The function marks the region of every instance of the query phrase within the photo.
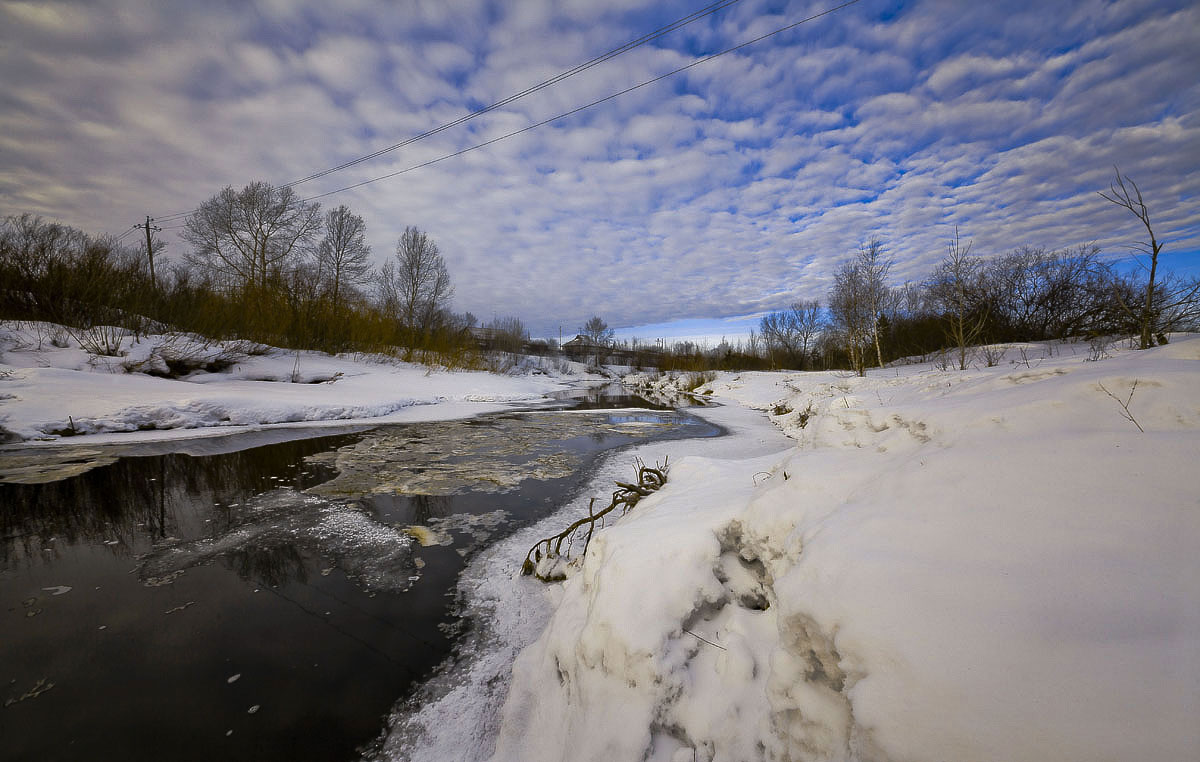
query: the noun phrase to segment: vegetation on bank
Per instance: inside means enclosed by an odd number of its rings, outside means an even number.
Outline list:
[[[481,327],[474,315],[450,311],[454,284],[435,241],[415,227],[405,228],[394,253],[378,268],[372,268],[363,219],[343,204],[322,214],[319,204],[300,200],[290,188],[255,182],[238,191],[228,187],[205,202],[185,220],[182,238],[192,247],[164,269],[162,240],[151,236],[144,244],[109,235],[96,235],[30,214],[9,215],[0,224],[0,318],[51,322],[66,326],[98,355],[119,352],[119,342],[105,331],[114,326],[134,333],[178,331],[214,340],[241,340],[295,349],[374,352],[453,367],[488,367],[495,353],[558,354],[554,341],[533,341],[519,317],[500,317]],[[1142,349],[1165,341],[1167,333],[1200,326],[1200,280],[1161,275],[1158,259],[1163,249],[1138,186],[1119,172],[1104,198],[1134,214],[1149,238],[1137,246],[1147,259],[1142,270],[1121,274],[1090,244],[1062,250],[1023,247],[998,257],[978,257],[957,233],[942,260],[924,281],[887,286],[891,265],[883,240],[871,239],[835,272],[826,303],[809,299],[763,317],[748,341],[708,347],[685,341],[669,346],[613,341],[613,330],[597,315],[579,329],[591,352],[583,359],[671,371],[850,368],[857,372],[904,357],[945,354],[947,364],[966,367],[971,345],[1086,337],[1132,336]]]
[[[0,318],[45,321],[65,325],[99,355],[114,348],[95,338],[111,325],[138,334],[170,331],[185,332],[213,340],[241,340],[295,349],[378,352],[456,367],[476,367],[485,363],[471,332],[479,322],[473,316],[448,310],[454,287],[437,246],[424,232],[410,226],[400,237],[395,253],[378,269],[371,268],[363,220],[343,205],[320,216],[317,205],[299,201],[290,189],[255,182],[238,193],[228,187],[189,216],[182,237],[193,247],[168,267],[162,268],[163,242],[156,237],[142,245],[109,235],[96,235],[30,214],[8,216],[0,225]],[[518,319],[500,318],[490,334],[511,342],[510,332],[526,340],[528,334]]]

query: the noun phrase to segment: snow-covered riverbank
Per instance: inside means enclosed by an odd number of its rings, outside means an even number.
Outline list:
[[[257,425],[365,421],[373,423],[409,422],[461,418],[496,410],[511,402],[535,402],[576,382],[602,379],[585,373],[581,365],[564,363],[519,374],[437,370],[380,356],[338,355],[201,342],[183,335],[122,337],[119,356],[101,356],[85,351],[76,339],[58,327],[47,324],[0,322],[0,441],[52,442],[69,438],[72,442],[129,441],[133,431],[139,439],[193,437]]]
[[[922,364],[870,371],[865,379],[838,373],[723,373],[700,388],[727,405],[697,412],[732,431],[730,437],[658,443],[608,458],[580,497],[558,514],[487,549],[466,570],[459,589],[473,621],[459,666],[436,679],[402,712],[378,754],[383,759],[612,760],[1175,760],[1200,758],[1200,482],[1195,473],[1200,444],[1200,335],[1142,352],[1077,344],[1011,347],[996,365],[959,372]],[[122,357],[99,357],[43,327],[5,325],[0,337],[0,431],[34,444],[203,435],[284,422],[391,422],[461,417],[539,398],[589,376],[450,372],[370,358],[271,351],[162,379],[166,349],[190,356],[209,350],[156,339],[126,340]],[[565,584],[545,585],[518,574],[526,549],[586,510],[588,496],[607,494],[614,479],[628,479],[633,456],[673,462],[668,485],[593,539],[586,562]]]
[[[477,556],[464,572],[458,589],[464,611],[471,621],[457,664],[438,676],[397,712],[391,732],[371,759],[428,761],[488,759],[499,731],[501,709],[508,691],[515,657],[542,634],[556,607],[562,602],[562,585],[546,585],[519,574],[527,550],[540,538],[562,530],[568,521],[586,513],[589,497],[609,494],[615,480],[629,480],[635,455],[651,463],[688,456],[719,459],[752,474],[759,464],[776,461],[794,444],[756,411],[736,404],[689,410],[724,428],[726,435],[714,438],[664,441],[607,456],[576,499],[555,514],[500,541]],[[537,742],[530,736],[529,745],[536,748]]]
[[[1200,488],[1194,471],[1200,447],[1200,337],[1179,335],[1169,346],[1143,352],[1117,351],[1094,361],[1086,345],[1014,348],[998,365],[959,372],[920,366],[872,371],[864,380],[840,374],[724,374],[710,385],[715,396],[768,412],[800,445],[783,454],[738,461],[673,443],[671,482],[593,540],[583,569],[565,583],[545,589],[546,626],[515,661],[493,758],[500,760],[1146,760],[1195,759],[1200,745]],[[538,585],[515,577],[521,554],[510,548],[502,564],[481,569],[480,587]],[[530,606],[492,603],[495,610],[527,612]],[[469,732],[450,721],[440,735]]]

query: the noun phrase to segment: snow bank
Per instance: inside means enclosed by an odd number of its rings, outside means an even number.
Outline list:
[[[206,344],[185,336],[122,337],[120,357],[97,356],[84,350],[75,339],[53,325],[32,323],[0,325],[0,433],[23,440],[53,440],[65,436],[306,422],[362,420],[411,421],[460,417],[494,410],[504,403],[535,401],[567,386],[566,376],[550,377],[545,369],[528,365],[525,376],[439,370],[373,356],[332,356],[316,352],[292,352],[259,346],[251,356],[228,344]],[[177,378],[160,377],[183,358],[198,369]]]
[[[711,384],[714,394],[765,410],[800,445],[788,455],[741,462],[692,456],[675,463],[668,486],[595,538],[581,571],[562,585],[544,631],[516,660],[494,757],[499,760],[942,760],[1182,760],[1200,754],[1200,496],[1194,471],[1200,444],[1200,336],[1178,337],[1167,347],[1089,362],[1087,351],[957,372],[918,367],[874,371],[863,379],[833,374],[726,374]]]
[[[616,453],[606,459],[576,499],[551,516],[500,541],[479,554],[463,572],[458,590],[461,607],[470,621],[455,662],[396,710],[389,733],[369,759],[421,762],[469,762],[490,757],[500,724],[500,710],[508,691],[514,658],[542,633],[561,594],[561,586],[543,584],[519,573],[526,552],[537,540],[564,529],[565,523],[587,514],[588,498],[610,494],[615,480],[628,480],[635,455],[651,463],[670,458],[672,462],[686,453],[738,463],[740,458],[779,457],[790,442],[752,411],[736,406],[693,410],[730,432],[724,437],[660,442]]]

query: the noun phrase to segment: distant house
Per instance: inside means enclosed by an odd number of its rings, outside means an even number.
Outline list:
[[[631,365],[637,362],[637,353],[627,348],[620,348],[595,342],[578,334],[575,338],[562,344],[560,350],[571,360],[599,364]]]
[[[578,334],[576,337],[562,344],[561,348],[564,354],[573,361],[586,362],[594,359],[598,361],[610,352],[609,347],[595,342]]]
[[[479,350],[486,351],[490,351],[496,348],[500,338],[500,332],[494,328],[472,327],[467,330]]]

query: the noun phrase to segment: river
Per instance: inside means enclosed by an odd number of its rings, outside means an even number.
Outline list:
[[[602,453],[670,438],[713,436],[721,430],[693,416],[636,399],[607,397],[594,392],[568,409],[513,411],[459,421],[372,427],[236,434],[223,437],[143,445],[6,449],[0,452],[0,710],[0,759],[350,760],[379,735],[390,708],[405,700],[448,657],[463,628],[453,606],[456,581],[467,562],[481,549],[556,510],[576,495]]]

